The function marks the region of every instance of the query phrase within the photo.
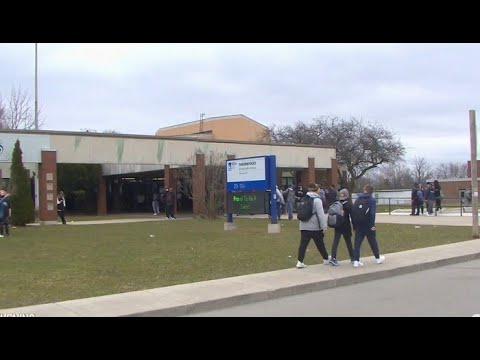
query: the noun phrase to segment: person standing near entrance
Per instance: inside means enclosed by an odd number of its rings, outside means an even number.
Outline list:
[[[168,219],[176,219],[174,212],[174,208],[176,200],[176,197],[174,191],[173,193],[173,188],[169,188],[167,193],[166,194],[166,214]]]
[[[435,215],[437,215],[437,211],[438,212],[442,210],[442,198],[441,187],[438,180],[434,180],[435,201]]]
[[[293,211],[295,200],[295,192],[293,189],[293,185],[290,185],[284,194],[284,198],[286,201],[286,208],[288,216],[288,219],[291,220],[293,219]]]
[[[61,191],[60,192],[57,197],[57,211],[62,221],[62,224],[66,224],[65,215],[64,213],[66,205],[64,193],[65,192]]]
[[[11,216],[11,211],[10,202],[8,198],[8,196],[5,190],[1,188],[0,193],[0,237],[8,236],[10,235],[9,228],[9,223]]]
[[[153,195],[152,201],[152,205],[154,213],[153,215],[160,215],[160,208],[159,204],[160,196],[157,190],[155,188]]]

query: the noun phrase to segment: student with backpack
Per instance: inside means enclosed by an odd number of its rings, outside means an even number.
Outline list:
[[[298,269],[305,268],[304,260],[307,248],[310,241],[313,237],[316,246],[323,259],[324,265],[329,265],[329,260],[328,253],[325,247],[324,240],[324,235],[327,230],[327,225],[324,214],[322,201],[319,195],[320,189],[316,183],[310,183],[308,186],[308,192],[300,201],[297,213],[297,217],[300,222],[299,226],[301,235],[299,248],[298,251],[298,261],[296,266]]]
[[[363,193],[358,196],[355,202],[352,213],[352,222],[355,230],[354,251],[354,257],[353,266],[357,268],[365,265],[360,260],[360,251],[361,245],[365,237],[366,236],[377,263],[380,264],[384,262],[385,257],[379,253],[379,249],[376,237],[375,217],[376,213],[376,202],[372,195],[373,193],[373,187],[368,184],[363,187]]]
[[[339,265],[336,259],[338,246],[342,235],[343,235],[351,261],[354,262],[354,252],[352,244],[352,231],[350,218],[353,206],[351,201],[349,198],[349,193],[347,189],[341,189],[339,197],[341,199],[330,206],[329,211],[328,225],[334,228],[335,232],[332,246],[331,255],[329,262],[332,266],[337,266]],[[340,214],[333,208],[337,203],[341,205],[342,209]],[[330,220],[331,216],[336,217],[334,225]]]

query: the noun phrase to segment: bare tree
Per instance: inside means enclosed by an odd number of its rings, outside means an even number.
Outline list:
[[[412,173],[411,171],[404,162],[399,162],[395,164],[384,164],[379,166],[378,168],[371,171],[365,176],[358,180],[358,189],[362,188],[364,184],[369,183],[375,187],[373,188],[380,190],[403,189],[410,188],[413,182]]]
[[[412,173],[414,182],[421,184],[426,182],[426,180],[432,178],[434,175],[433,171],[431,167],[428,163],[426,159],[422,157],[415,157],[413,161],[413,168]]]
[[[398,163],[390,165],[384,167],[383,171],[386,177],[389,186],[388,189],[402,189],[411,188],[414,181],[410,170],[408,166],[403,162]]]
[[[35,117],[34,110],[31,105],[31,99],[26,90],[22,90],[21,87],[16,88],[12,87],[10,95],[7,102],[4,119],[2,122],[4,128],[13,129],[35,129]],[[40,109],[38,112],[39,129],[43,124],[43,120],[40,119]]]
[[[6,128],[5,127],[5,113],[6,113],[5,109],[5,105],[4,105],[0,94],[0,129]]]
[[[466,178],[467,176],[467,164],[465,163],[449,163],[450,175],[450,177],[455,178]]]
[[[439,179],[456,178],[466,178],[468,174],[467,171],[467,164],[449,162],[451,163],[441,163],[436,167],[435,172],[435,177]]]
[[[201,217],[206,217],[210,219],[214,219],[224,214],[226,184],[225,173],[225,161],[228,155],[212,151],[210,151],[205,155],[205,189],[206,199],[201,199],[198,197],[193,198],[193,183],[194,181],[192,169],[188,168],[181,168],[177,169],[177,175],[183,179],[183,185],[181,190],[184,195],[198,204],[202,202],[207,206],[204,207],[200,206],[197,208],[205,208],[206,214],[200,214]],[[191,163],[195,156],[194,154],[188,159]]]
[[[272,142],[327,145],[335,147],[338,163],[347,169],[342,172],[340,166],[337,170],[341,187],[347,187],[353,192],[357,180],[361,178],[369,171],[384,163],[395,163],[402,160],[405,150],[400,141],[394,138],[394,134],[377,124],[363,125],[361,121],[352,117],[349,121],[337,117],[321,116],[313,120],[313,124],[298,122],[294,126],[277,127],[270,128]]]
[[[445,163],[440,163],[435,169],[435,177],[438,179],[444,179],[449,178],[449,172],[448,165]]]

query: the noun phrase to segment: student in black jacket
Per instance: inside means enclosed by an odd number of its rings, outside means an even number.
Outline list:
[[[350,258],[353,264],[354,258],[354,252],[352,244],[352,237],[351,216],[353,204],[349,198],[349,193],[347,189],[340,190],[339,200],[343,207],[344,222],[339,228],[335,228],[334,240],[332,245],[331,256],[329,263],[333,266],[337,266],[339,265],[336,259],[336,255],[341,236],[343,235],[348,251]]]

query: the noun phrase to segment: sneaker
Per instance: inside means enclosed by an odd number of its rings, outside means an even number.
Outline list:
[[[297,261],[296,268],[300,269],[305,268],[308,266],[303,263],[304,262]]]
[[[381,254],[377,260],[376,258],[376,263],[378,264],[382,264],[384,262],[385,258],[386,257],[382,255]]]
[[[0,238],[3,238],[4,236],[5,235],[0,235]]]
[[[357,268],[360,267],[364,266],[364,264],[362,262],[358,261],[354,261],[353,263],[353,267]]]
[[[323,264],[326,265],[330,265],[331,256],[328,256],[328,259],[323,259]]]
[[[333,266],[339,266],[339,264],[337,260],[335,259],[337,258],[332,258],[329,260],[329,264]]]
[[[155,216],[158,214],[156,213],[152,214]]]

